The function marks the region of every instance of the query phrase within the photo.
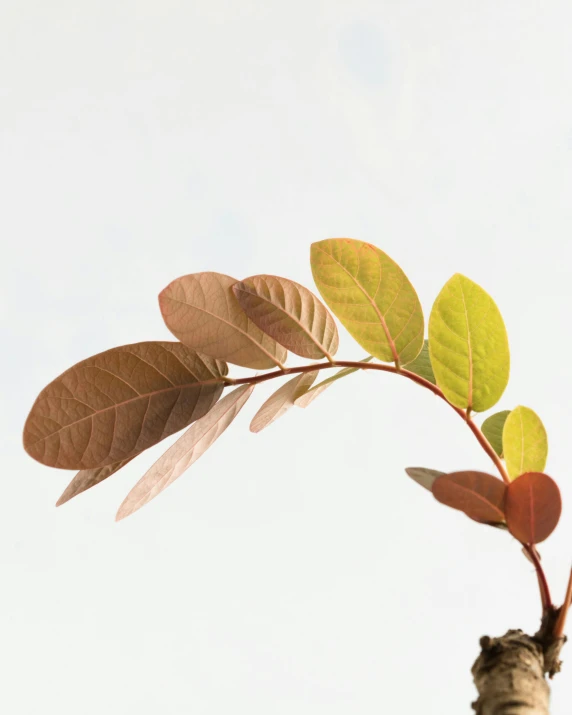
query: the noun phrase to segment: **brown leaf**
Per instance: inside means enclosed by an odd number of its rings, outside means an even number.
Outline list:
[[[464,512],[470,518],[481,523],[496,523],[504,521],[504,501],[506,488],[504,483],[495,477],[486,473],[475,471],[461,471],[443,475],[437,478],[434,483],[432,489],[433,494],[437,500],[446,505]]]
[[[120,520],[135,512],[154,498],[177,479],[184,472],[216,441],[232,422],[247,401],[254,388],[254,385],[244,385],[234,390],[218,402],[207,415],[193,424],[153,465],[128,494],[117,512],[116,520]]]
[[[255,275],[233,285],[233,291],[244,311],[258,327],[290,351],[303,357],[314,360],[326,358],[330,361],[338,349],[339,337],[334,318],[314,294],[302,285],[288,279],[270,275]]]
[[[287,351],[246,316],[232,290],[237,280],[221,273],[203,272],[183,276],[170,283],[159,295],[160,308],[167,327],[184,344],[211,356],[245,367],[256,369],[267,369],[277,366],[282,368],[287,356]]]
[[[409,477],[410,477],[421,486],[430,491],[432,491],[433,485],[437,478],[444,475],[446,473],[432,469],[417,467],[413,467],[404,469]]]
[[[250,425],[250,431],[255,432],[259,432],[287,412],[293,406],[296,399],[306,392],[316,378],[318,371],[312,371],[305,373],[301,373],[283,385],[268,398],[255,415]]]
[[[536,544],[542,542],[550,535],[557,525],[561,514],[561,500],[560,491],[556,483],[546,474],[539,472],[528,472],[518,477],[507,487],[505,507],[507,524],[511,534],[522,543]]]
[[[44,388],[34,403],[24,428],[24,447],[33,458],[48,466],[70,469],[94,469],[129,459],[206,414],[220,397],[225,383],[226,364],[196,352],[177,342],[144,342],[119,347],[100,353],[73,366]]]
[[[56,503],[56,507],[60,506],[73,498],[79,494],[95,486],[109,477],[130,462],[132,457],[100,468],[84,470],[79,471],[68,485]]]

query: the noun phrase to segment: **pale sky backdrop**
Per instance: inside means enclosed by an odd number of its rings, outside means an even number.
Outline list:
[[[157,293],[176,276],[209,269],[241,277],[265,271],[313,286],[308,260],[311,241],[344,235],[373,242],[400,263],[417,288],[427,315],[440,287],[455,271],[465,273],[492,294],[506,319],[512,354],[511,382],[498,407],[531,406],[548,428],[551,451],[547,471],[559,481],[564,497],[563,521],[541,550],[556,599],[561,601],[572,556],[572,520],[570,318],[572,303],[572,6],[568,0],[316,1],[187,0],[23,0],[3,3],[0,12],[2,311],[2,430],[0,711],[14,715],[187,715],[326,715],[397,713],[469,714],[474,692],[470,672],[481,634],[499,635],[510,627],[536,630],[539,608],[535,575],[512,538],[445,508],[406,477],[404,467],[420,465],[445,470],[492,467],[454,412],[423,390],[389,375],[359,374],[340,382],[305,411],[297,409],[259,435],[248,433],[250,417],[276,384],[259,387],[230,430],[180,480],[137,514],[117,524],[113,517],[125,494],[173,439],[143,454],[117,475],[57,510],[53,505],[74,473],[49,469],[28,458],[21,445],[21,428],[38,391],[73,363],[113,346],[149,339],[171,339],[158,310]],[[572,698],[572,646],[564,649],[565,671],[553,683],[553,715],[569,715]],[[339,358],[359,359],[364,353],[344,332]]]

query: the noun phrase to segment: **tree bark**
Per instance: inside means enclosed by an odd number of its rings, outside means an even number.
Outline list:
[[[552,678],[560,669],[559,653],[566,639],[551,636],[554,621],[558,611],[555,609],[546,615],[537,634],[530,636],[519,630],[511,630],[498,639],[485,636],[480,640],[481,652],[472,668],[472,672],[479,695],[478,700],[472,705],[477,715],[549,715],[549,688],[546,675]]]

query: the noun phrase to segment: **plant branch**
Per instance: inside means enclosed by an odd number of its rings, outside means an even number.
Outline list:
[[[506,484],[510,484],[510,478],[502,461],[477,424],[471,419],[469,411],[457,407],[448,401],[441,389],[426,379],[412,372],[392,364],[369,363],[350,361],[329,361],[323,363],[319,363],[296,367],[280,369],[267,373],[239,379],[225,378],[228,384],[236,385],[245,384],[255,384],[283,376],[339,367],[344,368],[355,368],[365,370],[376,370],[400,375],[424,387],[445,401],[466,423],[473,433],[482,448],[492,461]],[[552,605],[547,579],[540,561],[539,555],[535,547],[527,544],[522,544],[535,567],[538,579],[543,612],[544,614]],[[570,598],[572,598],[572,582],[569,586]]]
[[[475,436],[481,446],[496,466],[505,484],[510,484],[510,478],[502,461],[479,427],[471,418],[467,418],[467,424]]]
[[[540,561],[540,556],[535,546],[530,544],[523,544],[523,549],[534,566],[537,574],[543,611],[545,613],[554,608],[552,601],[548,584],[545,573]]]
[[[509,483],[510,479],[502,462],[480,429],[468,415],[466,411],[451,404],[447,399],[441,389],[421,376],[402,368],[398,368],[392,364],[368,363],[349,361],[333,361],[296,367],[280,369],[259,375],[240,379],[225,378],[228,384],[236,385],[245,384],[255,384],[286,375],[310,372],[316,370],[328,369],[336,367],[384,371],[402,376],[426,388],[445,401],[467,424],[483,449],[495,465],[505,483]]]
[[[571,569],[565,599],[560,611],[557,621],[554,628],[554,638],[560,638],[563,636],[567,615],[572,603],[572,571]]]

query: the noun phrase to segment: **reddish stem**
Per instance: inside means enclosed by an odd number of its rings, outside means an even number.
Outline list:
[[[554,634],[555,638],[561,638],[563,635],[568,612],[572,603],[572,569],[570,575],[568,582],[565,599],[554,628]]]
[[[484,450],[492,460],[500,474],[506,484],[510,484],[510,478],[505,467],[500,458],[477,424],[472,421],[472,419],[467,418],[467,424],[477,439]]]
[[[309,372],[336,367],[346,368],[356,368],[366,370],[376,370],[400,375],[426,388],[445,401],[463,420],[469,427],[485,452],[493,462],[505,483],[510,484],[510,478],[502,461],[477,424],[471,419],[469,410],[464,410],[451,404],[447,399],[441,389],[421,376],[395,365],[349,361],[328,361],[328,362],[289,368],[279,369],[272,372],[245,378],[236,379],[226,378],[227,383],[235,385],[244,384],[255,384],[282,376]],[[538,579],[543,611],[552,606],[548,583],[535,546],[523,544],[535,567]],[[572,589],[572,585],[569,584],[569,590]]]
[[[539,554],[535,546],[530,544],[523,544],[523,548],[529,556],[535,568],[538,579],[543,612],[545,612],[553,608],[553,605],[548,584],[544,570],[541,564]]]
[[[237,379],[225,378],[229,384],[255,384],[282,376],[338,367],[358,368],[358,369],[382,371],[400,375],[426,388],[445,401],[467,424],[479,442],[483,449],[494,463],[504,481],[509,484],[510,479],[502,462],[480,429],[468,416],[466,411],[453,405],[449,402],[440,388],[424,378],[414,373],[390,364],[368,363],[349,361],[334,361],[297,367],[287,368],[251,377]]]

